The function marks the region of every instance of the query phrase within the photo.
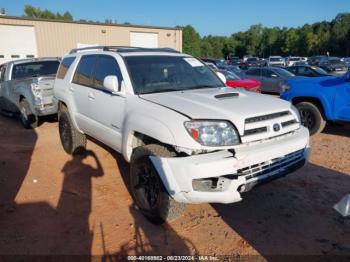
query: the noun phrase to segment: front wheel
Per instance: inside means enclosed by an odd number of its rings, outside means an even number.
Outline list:
[[[141,146],[135,149],[131,157],[130,170],[130,188],[135,202],[140,210],[152,223],[159,224],[172,220],[180,216],[185,211],[185,204],[177,202],[168,194],[154,166],[149,157],[151,156],[168,157],[173,157],[176,155],[165,147],[157,144],[151,144],[149,145]]]
[[[59,133],[62,145],[67,154],[78,154],[84,152],[84,151],[86,147],[86,138],[85,134],[80,133],[75,127],[70,117],[68,109],[65,106],[61,106],[59,114]]]
[[[301,124],[303,125],[309,129],[310,135],[313,135],[322,132],[326,124],[326,121],[323,116],[320,110],[315,104],[308,102],[301,102],[296,105],[299,111],[301,119]]]

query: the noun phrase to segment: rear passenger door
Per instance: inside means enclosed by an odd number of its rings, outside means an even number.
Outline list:
[[[91,125],[90,129],[91,135],[119,152],[121,151],[123,122],[124,118],[125,104],[126,100],[124,96],[114,94],[104,89],[103,85],[104,77],[112,75],[118,77],[119,87],[123,84],[123,79],[119,65],[115,57],[108,55],[98,55],[94,72],[92,87],[89,91],[90,105],[89,120],[91,121]]]

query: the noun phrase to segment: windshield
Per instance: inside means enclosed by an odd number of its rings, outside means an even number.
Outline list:
[[[295,76],[294,74],[284,69],[280,68],[274,68],[273,70],[279,75],[283,77],[291,77]]]
[[[239,78],[235,73],[225,70],[221,70],[218,72],[220,72],[225,76],[227,80],[240,80],[240,76]]]
[[[214,88],[223,86],[223,84],[213,71],[198,60],[192,57],[170,56],[131,56],[125,57],[125,61],[128,67],[129,73],[133,83],[134,92],[137,94],[146,94],[150,93],[174,91],[186,90],[204,88]]]
[[[34,77],[46,75],[51,75],[56,74],[59,65],[59,61],[42,61],[40,62],[32,62],[14,65],[12,71],[12,79],[17,79],[21,78]]]
[[[270,58],[270,61],[274,62],[278,62],[282,61],[282,58]]]
[[[300,58],[289,58],[289,61],[300,61],[302,59]]]

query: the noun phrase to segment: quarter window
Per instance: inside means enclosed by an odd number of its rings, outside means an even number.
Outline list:
[[[62,79],[64,79],[65,76],[72,63],[74,62],[75,58],[76,57],[67,57],[63,59],[59,67],[57,74],[57,78]]]
[[[73,83],[74,83],[87,86],[92,86],[93,82],[92,75],[95,64],[96,63],[97,55],[85,55],[87,56],[82,56],[77,69],[74,75],[73,79]]]
[[[103,82],[105,77],[111,75],[113,75],[117,77],[119,82],[119,86],[121,84],[122,78],[121,72],[117,62],[114,57],[105,55],[99,55],[97,60],[97,64],[95,72],[94,81],[93,83],[94,87],[99,88],[103,88]]]

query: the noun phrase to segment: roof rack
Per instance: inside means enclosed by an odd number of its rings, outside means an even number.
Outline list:
[[[80,51],[91,51],[98,50],[107,51],[122,52],[126,53],[127,52],[163,52],[176,53],[180,53],[180,52],[174,49],[170,48],[146,48],[140,47],[122,46],[89,46],[91,47],[76,48],[71,50],[69,53],[70,54],[76,53]]]

